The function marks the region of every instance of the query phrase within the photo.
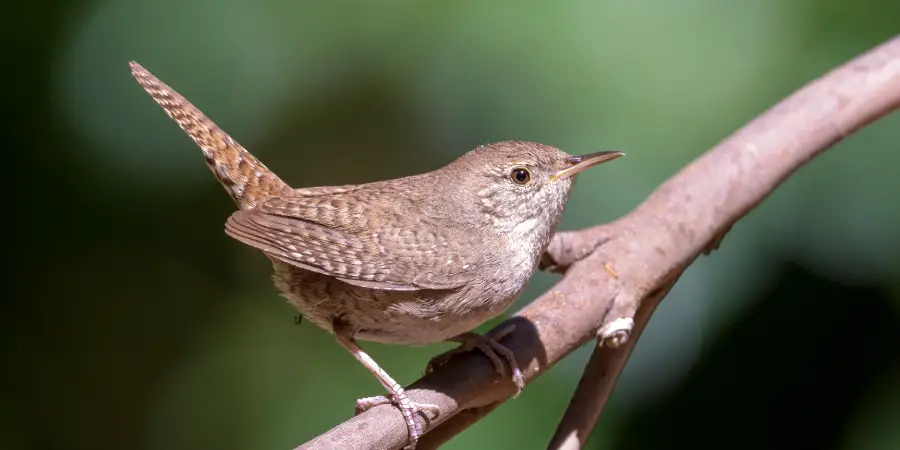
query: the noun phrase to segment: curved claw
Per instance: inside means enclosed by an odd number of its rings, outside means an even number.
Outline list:
[[[498,342],[502,338],[514,330],[515,325],[511,324],[490,336],[486,336],[470,332],[461,334],[447,340],[462,343],[458,348],[447,351],[433,358],[426,367],[426,373],[430,373],[434,368],[444,364],[457,354],[471,351],[477,348],[485,354],[491,361],[497,373],[502,376],[506,374],[506,368],[509,367],[510,371],[509,375],[516,387],[514,398],[520,394],[525,385],[524,376],[519,368],[513,352]]]
[[[373,407],[388,404],[396,406],[402,414],[407,425],[409,436],[409,441],[403,450],[414,450],[418,441],[425,432],[424,424],[417,420],[415,416],[422,416],[426,421],[438,416],[440,412],[439,406],[433,404],[417,403],[410,401],[412,400],[402,391],[397,394],[392,394],[392,398],[382,395],[358,399],[356,403],[355,414],[353,415],[358,415]],[[425,413],[432,413],[430,417]]]

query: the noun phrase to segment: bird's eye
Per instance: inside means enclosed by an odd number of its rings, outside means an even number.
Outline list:
[[[521,185],[525,185],[531,181],[531,173],[526,169],[521,167],[517,167],[511,170],[510,176],[513,181],[517,184]]]

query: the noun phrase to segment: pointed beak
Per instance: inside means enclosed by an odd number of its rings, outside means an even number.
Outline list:
[[[567,178],[572,177],[589,168],[625,155],[625,153],[618,151],[602,151],[594,153],[578,156],[574,156],[567,159],[567,162],[573,165],[552,175],[550,179],[554,181]]]

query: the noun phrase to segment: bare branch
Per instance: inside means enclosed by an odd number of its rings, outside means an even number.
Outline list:
[[[674,285],[674,281],[664,289],[643,301],[635,316],[635,326],[628,341],[621,347],[613,348],[600,344],[594,349],[570,403],[552,439],[548,448],[563,450],[576,450],[582,448],[589,438],[602,411],[611,394],[617,380],[650,317],[661,299],[665,297]]]
[[[717,246],[729,228],[759,203],[797,169],[837,141],[900,106],[900,38],[895,38],[801,89],[680,171],[630,214],[613,223],[574,232],[561,233],[544,260],[544,266],[565,272],[565,278],[499,327],[514,323],[516,330],[502,340],[514,353],[528,383],[618,319],[634,319],[631,337],[618,348],[598,347],[551,445],[577,449],[586,442],[635,343],[653,311],[680,275],[699,255]],[[457,357],[411,385],[407,391],[414,401],[438,405],[441,414],[430,421],[428,432],[418,444],[423,448],[435,448],[488,413],[515,392],[512,383],[498,378],[486,357],[475,352]],[[350,450],[400,448],[407,440],[406,427],[397,409],[385,404],[368,410],[303,445],[297,450],[346,449]]]
[[[718,248],[731,226],[758,204],[795,170],[848,135],[900,107],[900,38],[894,38],[808,85],[749,124],[667,182],[644,203],[642,210],[653,204],[679,205],[679,198],[688,203],[698,189],[723,190],[721,195],[709,196],[709,200],[720,200],[708,204],[694,203],[697,209],[669,211],[670,225],[688,230],[704,229],[703,221],[693,222],[691,214],[706,218],[705,230],[714,230],[710,243],[700,249],[705,255]],[[635,319],[635,330],[629,345],[612,354],[604,347],[595,349],[564,416],[549,445],[550,449],[578,450],[584,447],[607,401],[640,332],[646,325],[653,311],[668,291],[660,295],[650,296],[643,301]],[[717,183],[707,183],[714,178],[711,171],[720,172]],[[697,251],[696,242],[685,250]],[[698,254],[681,254],[693,260]],[[678,277],[689,262],[677,271]]]

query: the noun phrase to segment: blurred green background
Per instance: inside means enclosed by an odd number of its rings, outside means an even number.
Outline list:
[[[5,5],[2,131],[7,182],[7,280],[0,318],[3,393],[0,397],[0,449],[290,450],[352,415],[355,398],[383,393],[374,378],[323,331],[308,323],[294,325],[294,312],[271,286],[266,258],[225,236],[222,225],[234,206],[206,167],[198,149],[132,80],[126,63],[133,58],[178,90],[294,186],[358,183],[422,172],[444,164],[478,144],[507,139],[536,140],[576,154],[604,149],[623,149],[629,156],[581,177],[561,227],[569,230],[611,220],[632,209],[666,178],[749,120],[805,83],[900,31],[900,2],[885,0],[546,2],[529,1],[375,2],[271,0],[39,1]],[[801,171],[730,232],[721,249],[693,265],[657,312],[630,363],[591,443],[594,449],[668,449],[706,444],[735,448],[798,447],[865,450],[900,447],[900,117],[893,115],[851,137]],[[589,353],[586,347],[567,359],[493,414],[445,446],[449,449],[540,449],[552,435]],[[412,348],[362,344],[403,384],[419,378],[428,358],[451,345]],[[553,275],[539,274],[514,311],[556,282]]]

